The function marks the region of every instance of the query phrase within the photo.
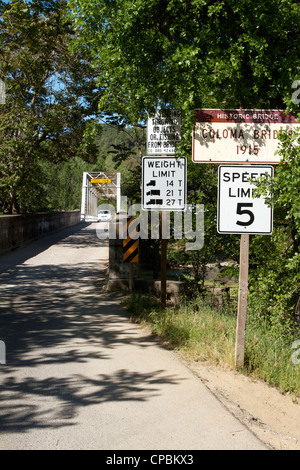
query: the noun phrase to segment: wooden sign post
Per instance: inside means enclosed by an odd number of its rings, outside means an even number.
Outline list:
[[[249,258],[249,243],[250,235],[246,234],[242,234],[240,244],[240,267],[239,282],[238,305],[236,332],[235,359],[235,365],[236,369],[242,368],[244,365],[245,341],[246,328],[247,310],[248,286]]]
[[[142,209],[146,211],[159,211],[160,215],[160,231],[161,253],[161,305],[166,308],[167,261],[167,249],[169,233],[167,213],[179,211],[184,211],[186,207],[187,165],[185,157],[176,158],[163,155],[159,157],[143,157],[142,164]]]
[[[166,307],[166,295],[167,291],[166,287],[167,281],[167,240],[165,237],[166,232],[167,228],[167,213],[162,211],[161,214],[161,303],[164,308]]]
[[[142,162],[142,210],[149,211],[160,211],[160,217],[161,266],[161,305],[166,308],[167,261],[167,217],[166,212],[175,211],[184,211],[186,207],[186,171],[187,165],[185,157],[175,158],[177,144],[181,139],[181,133],[182,123],[180,110],[169,110],[165,113],[158,109],[153,115],[148,117],[147,128],[147,152],[148,156],[143,157]]]
[[[283,110],[265,109],[200,109],[195,111],[195,122],[192,144],[193,150],[192,160],[196,163],[220,163],[219,170],[218,203],[218,234],[241,234],[240,255],[240,271],[238,305],[238,313],[236,331],[235,364],[237,369],[243,367],[244,363],[248,286],[249,254],[249,241],[250,235],[268,235],[272,233],[273,223],[273,210],[266,204],[264,196],[254,197],[252,182],[267,174],[273,178],[274,174],[273,167],[269,165],[280,163],[281,157],[277,151],[280,144],[278,136],[281,129],[287,132],[300,125],[296,114],[286,114]]]
[[[257,198],[253,197],[253,188],[249,180],[254,180],[267,174],[273,177],[273,167],[269,166],[251,165],[220,165],[219,170],[218,205],[218,232],[226,234],[240,234],[240,263],[239,286],[235,354],[235,366],[237,370],[244,366],[246,324],[247,310],[248,288],[249,254],[249,245],[250,235],[256,235],[271,234],[273,225],[273,211],[266,203],[264,195]]]

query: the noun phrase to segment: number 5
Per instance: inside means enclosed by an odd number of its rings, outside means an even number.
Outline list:
[[[253,212],[249,210],[242,208],[249,207],[253,207],[253,203],[237,203],[237,209],[236,213],[239,215],[243,215],[246,214],[249,216],[249,220],[245,222],[237,220],[236,224],[242,226],[247,226],[251,225],[254,221],[255,218]]]

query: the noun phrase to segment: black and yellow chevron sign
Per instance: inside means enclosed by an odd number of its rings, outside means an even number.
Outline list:
[[[139,227],[134,224],[132,226],[131,223],[136,219],[132,218],[128,218],[127,223],[126,230],[127,238],[123,240],[123,261],[125,262],[136,263],[139,261],[138,246],[138,239],[133,239],[130,237],[133,237],[136,233],[137,228]]]

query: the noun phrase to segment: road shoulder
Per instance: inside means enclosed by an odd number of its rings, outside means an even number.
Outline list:
[[[292,395],[286,395],[282,394],[275,388],[271,387],[262,381],[253,379],[231,370],[225,370],[219,367],[207,364],[185,359],[181,354],[177,353],[180,358],[203,382],[207,387],[231,413],[245,425],[263,442],[267,445],[276,450],[300,450],[300,400],[295,399]]]

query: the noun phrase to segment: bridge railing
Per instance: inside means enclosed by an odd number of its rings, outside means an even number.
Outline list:
[[[47,234],[63,228],[75,225],[80,223],[80,210],[72,210],[74,211],[69,211],[29,214],[7,215],[0,215],[0,255],[29,243]]]

